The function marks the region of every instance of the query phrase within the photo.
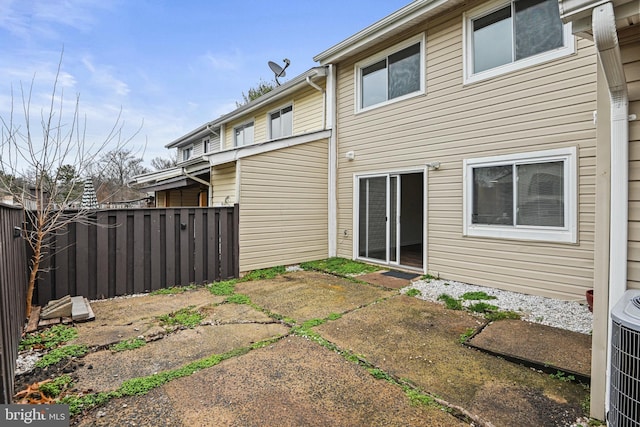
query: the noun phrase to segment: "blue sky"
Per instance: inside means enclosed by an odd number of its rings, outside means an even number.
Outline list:
[[[124,136],[130,136],[144,123],[141,131],[130,143],[147,162],[153,157],[170,155],[163,146],[206,122],[234,109],[242,94],[262,80],[268,81],[274,78],[266,63],[271,60],[280,64],[285,57],[292,61],[284,81],[316,65],[312,57],[407,4],[411,0],[284,0],[278,1],[260,0],[0,0],[0,116],[8,117],[13,87],[15,109],[21,84],[28,87],[35,75],[32,109],[37,111],[49,102],[56,69],[63,47],[62,71],[59,80],[67,104],[80,95],[80,110],[87,123],[87,141],[92,142],[104,139],[122,109]]]

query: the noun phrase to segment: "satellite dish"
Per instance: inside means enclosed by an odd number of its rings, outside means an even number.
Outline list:
[[[284,68],[282,67],[278,64],[272,61],[268,61],[268,65],[275,75],[275,80],[278,86],[280,85],[280,82],[278,81],[278,77],[285,77],[286,75],[286,71],[285,73],[286,68],[290,65],[290,60],[286,58],[283,61],[285,64]]]

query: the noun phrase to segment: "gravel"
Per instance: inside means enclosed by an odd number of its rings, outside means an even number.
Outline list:
[[[403,294],[413,288],[422,292],[417,297],[425,300],[439,302],[438,297],[443,294],[459,299],[464,293],[482,291],[497,298],[485,301],[504,310],[510,310],[521,314],[523,320],[587,334],[591,334],[592,328],[593,316],[586,305],[573,301],[568,301],[524,294],[446,280],[418,280],[402,290]],[[475,301],[462,301],[465,306],[479,302]]]

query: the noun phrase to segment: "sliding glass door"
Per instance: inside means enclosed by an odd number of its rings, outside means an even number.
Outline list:
[[[357,253],[359,258],[391,264],[422,268],[423,250],[423,173],[408,173],[404,174],[384,174],[358,178],[358,242]]]

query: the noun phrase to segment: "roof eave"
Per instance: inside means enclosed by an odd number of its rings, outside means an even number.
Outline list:
[[[439,12],[444,6],[448,7],[463,2],[455,0],[415,0],[415,1],[371,25],[339,43],[315,56],[313,60],[322,64],[336,63],[365,49],[371,45],[398,32],[408,24],[416,21],[423,20]]]

